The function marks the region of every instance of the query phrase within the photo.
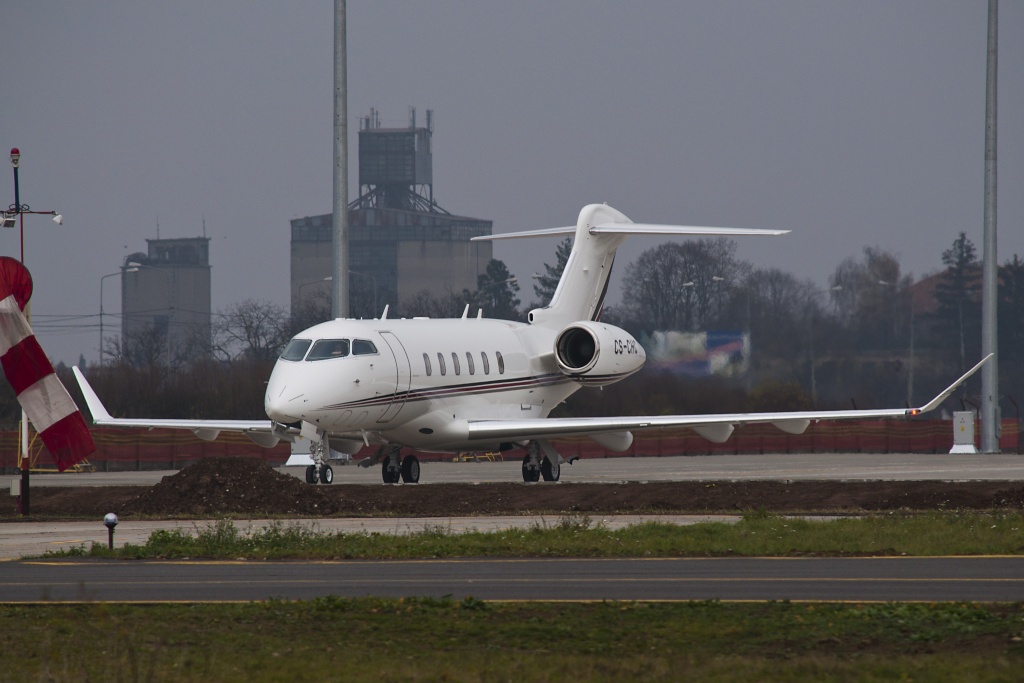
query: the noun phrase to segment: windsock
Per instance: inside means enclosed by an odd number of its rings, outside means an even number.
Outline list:
[[[63,471],[84,459],[96,449],[83,417],[63,385],[55,374],[52,365],[39,345],[23,312],[32,292],[32,280],[28,271],[18,260],[8,257],[0,257],[0,365],[20,404],[29,420],[35,427],[55,462],[59,471]]]

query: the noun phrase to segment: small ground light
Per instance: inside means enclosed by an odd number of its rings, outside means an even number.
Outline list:
[[[103,520],[108,529],[108,545],[109,549],[113,549],[114,530],[118,522],[118,518],[116,514],[112,513],[105,514],[104,520]]]

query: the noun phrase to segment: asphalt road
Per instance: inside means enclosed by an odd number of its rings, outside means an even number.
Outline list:
[[[423,596],[501,600],[642,600],[665,601],[694,600],[751,601],[784,600],[823,601],[1024,601],[1024,557],[932,558],[821,558],[569,559],[516,559],[308,562],[17,561],[0,564],[0,602],[97,601],[196,601],[209,602],[278,599],[309,599],[325,595],[394,597]]]

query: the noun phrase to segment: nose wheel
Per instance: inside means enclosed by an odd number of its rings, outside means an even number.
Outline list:
[[[319,432],[320,438],[311,440],[311,449],[310,456],[314,463],[306,467],[305,476],[306,483],[314,485],[318,483],[327,484],[331,484],[334,478],[333,474],[333,470],[326,460],[329,449],[327,436],[324,432]]]
[[[325,463],[319,467],[316,465],[311,465],[306,468],[305,477],[306,483],[311,484],[317,484],[318,482],[324,484],[331,484],[334,478],[331,466]]]

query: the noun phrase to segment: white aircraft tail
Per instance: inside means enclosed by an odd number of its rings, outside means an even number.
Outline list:
[[[488,240],[535,237],[574,235],[573,247],[551,301],[547,306],[530,311],[529,318],[530,323],[560,328],[575,321],[597,319],[602,309],[616,252],[627,236],[639,234],[655,235],[722,236],[760,235],[785,235],[789,230],[764,230],[634,223],[622,213],[605,204],[591,204],[582,208],[576,227],[565,227],[477,237],[473,240]]]

